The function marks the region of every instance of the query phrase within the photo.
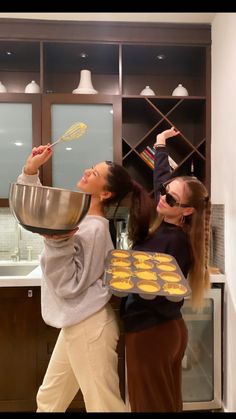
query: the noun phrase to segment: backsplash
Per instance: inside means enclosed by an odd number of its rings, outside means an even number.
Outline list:
[[[224,205],[222,204],[212,204],[212,213],[211,217],[212,235],[211,245],[210,260],[210,265],[220,268],[221,273],[225,273],[225,248],[224,239],[225,235],[224,232],[225,224],[224,220],[225,216]]]
[[[9,208],[0,208],[0,234],[1,238],[0,247],[0,260],[11,260],[17,248],[19,251],[19,256],[21,260],[27,260],[30,256],[33,260],[37,260],[42,251],[43,247],[43,239],[40,235],[32,233],[20,227],[11,213]],[[30,246],[33,249],[29,249]]]

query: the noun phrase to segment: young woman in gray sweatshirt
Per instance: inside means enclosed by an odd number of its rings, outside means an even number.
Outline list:
[[[109,303],[112,294],[107,287],[101,286],[106,256],[113,246],[109,230],[109,222],[105,217],[105,207],[120,203],[123,198],[130,194],[130,237],[137,241],[137,238],[143,239],[147,236],[152,210],[152,203],[146,191],[138,184],[132,180],[129,174],[123,167],[111,162],[102,162],[85,171],[77,186],[82,191],[91,194],[91,203],[88,213],[79,225],[79,229],[66,236],[44,236],[44,247],[40,262],[42,271],[41,300],[42,317],[48,325],[61,329],[42,384],[37,395],[37,412],[65,412],[79,389],[83,395],[87,412],[126,412],[127,408],[121,397],[119,387],[117,343],[119,338],[119,330],[115,314]],[[38,170],[52,155],[52,150],[49,145],[34,148],[17,180],[19,184],[40,185]]]

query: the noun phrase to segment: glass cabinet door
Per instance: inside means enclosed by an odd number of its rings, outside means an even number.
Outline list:
[[[108,160],[113,160],[113,112],[112,105],[108,104],[54,104],[51,109],[52,125],[52,137],[53,141],[57,139],[75,122],[84,122],[87,126],[87,131],[78,139],[62,142],[55,146],[52,161],[52,186],[62,188],[72,189],[76,190],[76,182],[83,176],[84,170],[92,166],[101,161]]]
[[[188,344],[182,364],[182,385],[184,406],[184,410],[199,410],[221,408],[221,289],[211,289],[208,294],[208,298],[205,299],[205,305],[202,313],[196,313],[191,310],[190,301],[186,298],[182,312],[188,328]]]
[[[122,156],[119,150],[121,142],[118,138],[121,130],[118,126],[115,117],[119,104],[117,99],[113,96],[91,95],[63,95],[49,94],[44,96],[43,103],[43,144],[52,143],[62,136],[74,123],[81,122],[85,123],[87,127],[86,131],[80,138],[68,141],[60,141],[53,149],[53,155],[43,172],[43,184],[55,187],[73,190],[77,190],[76,185],[79,179],[83,176],[84,170],[91,167],[99,162],[107,160],[119,162],[118,155]]]
[[[20,174],[26,158],[31,152],[33,145],[39,145],[41,140],[41,129],[40,106],[41,100],[34,95],[16,94],[2,94],[0,101],[0,179],[0,206],[8,206],[8,198],[10,182],[15,182],[19,174]]]

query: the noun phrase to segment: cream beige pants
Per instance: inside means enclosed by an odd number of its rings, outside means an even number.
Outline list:
[[[70,404],[79,389],[81,389],[83,396],[87,412],[124,412],[128,410],[120,396],[119,383],[119,378],[117,370],[118,366],[118,356],[116,349],[119,336],[119,330],[114,311],[108,303],[104,308],[80,323],[69,327],[63,328],[60,332],[53,352],[42,384],[39,389],[37,396],[37,412],[64,412]]]

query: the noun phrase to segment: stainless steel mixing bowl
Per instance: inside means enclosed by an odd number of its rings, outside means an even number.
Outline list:
[[[81,192],[72,191],[65,189],[44,186],[26,185],[11,183],[9,193],[9,203],[10,209],[14,216],[21,226],[30,231],[42,234],[64,234],[69,231],[75,229],[79,224],[86,214],[89,208],[91,199],[91,195]]]

